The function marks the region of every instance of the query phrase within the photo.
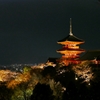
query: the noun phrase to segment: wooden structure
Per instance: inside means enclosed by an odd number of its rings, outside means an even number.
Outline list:
[[[84,50],[79,48],[79,45],[84,43],[85,42],[81,39],[80,39],[73,35],[72,30],[72,22],[70,17],[70,32],[68,36],[63,39],[58,41],[57,43],[62,45],[62,49],[56,51],[61,54],[62,54],[62,56],[60,60],[62,62],[66,64],[73,63],[77,63],[78,59],[80,56],[79,55],[84,52],[86,51]]]

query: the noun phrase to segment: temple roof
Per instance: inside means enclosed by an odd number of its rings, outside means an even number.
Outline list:
[[[55,65],[56,63],[58,58],[48,58],[48,60],[46,61],[53,62]]]
[[[78,38],[72,34],[71,36],[69,33],[69,35],[61,40],[57,41],[60,42],[70,41],[77,42],[85,42],[83,40]]]
[[[81,60],[94,60],[95,59],[100,60],[100,50],[90,50],[86,52],[80,59]]]

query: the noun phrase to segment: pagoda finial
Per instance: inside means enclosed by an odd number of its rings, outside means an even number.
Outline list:
[[[69,35],[73,35],[72,30],[72,19],[70,17],[70,31]]]

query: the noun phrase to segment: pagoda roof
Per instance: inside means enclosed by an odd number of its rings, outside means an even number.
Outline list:
[[[81,58],[80,56],[80,60],[92,60],[97,59],[95,60],[100,60],[100,50],[88,50]]]
[[[85,42],[81,39],[80,39],[72,34],[69,34],[69,35],[61,40],[57,41],[60,42],[70,41],[73,42],[71,41],[76,42]]]

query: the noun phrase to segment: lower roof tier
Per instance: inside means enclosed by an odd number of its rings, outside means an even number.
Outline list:
[[[63,50],[61,51],[57,51],[58,53],[65,54],[79,54],[86,51],[83,50],[79,50],[81,51],[77,50],[79,51],[75,50]]]

